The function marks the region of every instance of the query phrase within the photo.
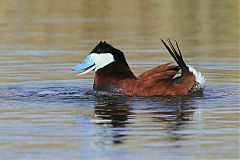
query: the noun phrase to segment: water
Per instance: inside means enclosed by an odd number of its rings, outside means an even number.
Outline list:
[[[239,1],[225,1],[207,0],[199,1],[185,0],[180,2],[176,0],[164,1],[110,1],[90,1],[86,0],[76,1],[22,1],[18,0],[8,1],[2,0],[0,8],[0,76],[0,159],[6,160],[11,159],[24,160],[31,159],[49,159],[53,160],[66,159],[171,159],[239,159],[239,96],[240,92],[239,79]],[[150,68],[173,60],[161,44],[160,39],[165,37],[178,40],[186,62],[192,65],[204,74],[207,80],[207,84],[204,94],[190,97],[130,97],[97,92],[92,90],[93,74],[88,74],[79,78],[71,71],[71,67],[80,62],[100,40],[106,40],[126,53],[126,57],[133,71],[137,75]]]

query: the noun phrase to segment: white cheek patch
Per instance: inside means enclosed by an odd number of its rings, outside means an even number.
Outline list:
[[[110,53],[101,53],[99,54],[95,53],[91,53],[90,55],[92,60],[95,64],[95,71],[94,69],[95,73],[98,69],[102,68],[111,63],[114,61],[114,58],[112,54]]]

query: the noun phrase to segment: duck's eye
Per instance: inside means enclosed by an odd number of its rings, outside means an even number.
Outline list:
[[[97,53],[101,53],[103,51],[101,49],[97,49]]]

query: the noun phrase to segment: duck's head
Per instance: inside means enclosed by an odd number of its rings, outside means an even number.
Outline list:
[[[125,66],[125,67],[129,68],[124,55],[123,52],[115,48],[106,42],[105,41],[103,42],[101,41],[90,53],[83,62],[73,67],[73,70],[81,72],[77,75],[82,75],[94,70],[96,72],[100,69],[114,62],[116,62],[120,64]]]

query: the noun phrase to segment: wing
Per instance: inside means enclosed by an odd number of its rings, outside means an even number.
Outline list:
[[[144,86],[148,88],[159,84],[166,83],[171,83],[171,82],[176,75],[180,69],[180,67],[179,66],[171,65],[171,63],[168,63],[161,65],[145,72],[141,74],[138,78],[140,80],[143,82],[144,82]]]
[[[148,78],[153,75],[161,73],[168,71],[172,71],[170,70],[176,71],[178,72],[180,68],[179,66],[171,65],[171,63],[168,63],[161,65],[147,71],[146,71],[140,75],[139,74],[138,79],[143,79]]]

